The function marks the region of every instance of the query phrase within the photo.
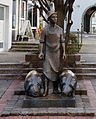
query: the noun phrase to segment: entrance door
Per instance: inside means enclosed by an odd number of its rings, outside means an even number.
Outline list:
[[[0,6],[0,51],[4,50],[3,49],[4,41],[4,7]]]

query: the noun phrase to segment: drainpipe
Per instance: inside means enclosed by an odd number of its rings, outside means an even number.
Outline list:
[[[82,44],[82,40],[83,30],[83,26],[81,22],[81,42]]]

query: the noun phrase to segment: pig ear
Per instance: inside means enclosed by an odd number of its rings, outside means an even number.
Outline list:
[[[59,76],[60,76],[61,79],[65,74],[64,70]]]

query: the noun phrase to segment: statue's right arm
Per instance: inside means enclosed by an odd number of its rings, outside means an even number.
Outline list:
[[[44,55],[43,51],[44,47],[44,43],[45,35],[45,30],[43,29],[41,33],[40,40],[40,51],[39,58],[42,59],[43,59]]]
[[[40,53],[43,53],[44,43],[40,43]]]
[[[43,59],[44,55],[43,53],[44,43],[40,43],[40,51],[39,58],[42,59]]]

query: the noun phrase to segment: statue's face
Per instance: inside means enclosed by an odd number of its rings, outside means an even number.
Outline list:
[[[50,17],[50,21],[52,24],[56,24],[57,22],[57,16],[58,15],[54,14]]]

